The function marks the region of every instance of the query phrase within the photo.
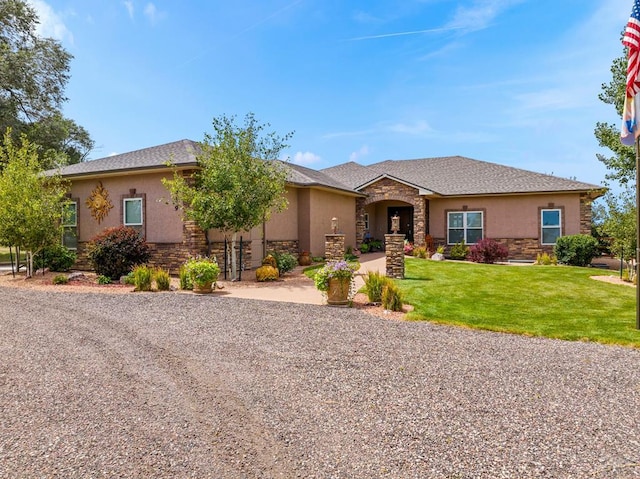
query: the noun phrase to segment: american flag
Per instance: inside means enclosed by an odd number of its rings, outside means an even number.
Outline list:
[[[626,96],[631,98],[636,96],[640,90],[640,82],[637,80],[640,73],[640,0],[634,0],[634,5],[622,39],[622,43],[629,48],[629,52],[627,72],[626,89]]]
[[[628,59],[626,85],[626,91],[621,130],[621,143],[628,146],[634,145],[640,136],[640,129],[638,123],[640,116],[640,100],[637,96],[640,90],[640,0],[634,0],[634,5],[622,39],[623,45],[627,46],[629,51]]]

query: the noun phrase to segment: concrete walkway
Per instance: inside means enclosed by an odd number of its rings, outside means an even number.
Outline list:
[[[292,282],[278,282],[265,284],[243,282],[241,284],[228,281],[222,281],[223,289],[215,291],[216,295],[239,298],[286,302],[309,304],[323,304],[325,301],[321,292],[316,289],[312,280],[303,280]],[[356,291],[364,285],[364,276],[370,271],[377,271],[385,275],[386,267],[385,252],[364,254],[360,258],[361,267],[356,274],[355,281]]]

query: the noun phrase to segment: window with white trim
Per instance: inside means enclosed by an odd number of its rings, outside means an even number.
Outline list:
[[[475,244],[483,238],[483,211],[462,211],[458,212],[448,212],[447,240],[448,244],[452,245],[463,241],[467,244]]]
[[[62,245],[69,249],[77,250],[77,201],[68,201],[63,207],[62,228],[63,226]]]
[[[368,231],[370,229],[369,214],[370,213],[365,213],[364,216],[364,225],[365,231]]]
[[[142,233],[143,219],[143,198],[125,198],[123,201],[123,222],[125,226],[132,227]]]
[[[560,209],[541,209],[541,243],[544,245],[554,245],[556,241],[562,234],[561,226],[562,222],[562,213]]]

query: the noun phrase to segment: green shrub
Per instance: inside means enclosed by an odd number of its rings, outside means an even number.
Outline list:
[[[34,255],[34,267],[37,269],[49,268],[49,270],[59,272],[65,272],[70,270],[76,260],[76,253],[59,244],[46,247],[41,251]]]
[[[107,229],[92,239],[87,246],[88,258],[97,274],[117,279],[133,270],[134,266],[146,263],[150,257],[149,249],[144,239],[140,237],[136,229],[122,226]]]
[[[321,256],[316,256],[311,258],[314,263],[321,263],[325,261],[325,258]]]
[[[256,269],[256,280],[259,282],[276,281],[279,277],[278,269],[270,265],[266,264]]]
[[[181,290],[193,290],[193,284],[191,281],[188,270],[187,266],[188,265],[184,264],[180,266],[179,273],[179,285]]]
[[[133,285],[135,284],[135,280],[133,272],[131,272],[126,275],[120,278],[124,285]]]
[[[99,275],[97,278],[97,283],[101,285],[106,285],[111,283],[111,278],[107,276],[103,275]]]
[[[382,300],[382,292],[385,286],[390,280],[379,272],[377,271],[368,271],[365,277],[365,287],[369,303],[380,303]]]
[[[276,261],[276,266],[281,276],[293,270],[298,264],[296,257],[288,253],[273,253],[272,256],[274,256]]]
[[[200,287],[211,285],[217,281],[220,271],[220,269],[215,259],[204,257],[202,258],[190,258],[185,264],[192,285],[196,285]]]
[[[67,284],[69,281],[68,276],[63,274],[59,274],[54,277],[52,281],[54,285]]]
[[[554,247],[554,253],[560,263],[574,266],[588,266],[591,262],[598,254],[598,241],[593,237],[589,235],[582,235],[569,235],[558,238]]]
[[[369,241],[369,246],[371,251],[377,251],[382,250],[382,241],[380,240],[374,240],[376,239]]]
[[[483,238],[470,248],[470,251],[468,257],[471,261],[478,263],[492,264],[498,261],[503,261],[507,259],[508,255],[508,250],[506,246],[492,239],[487,238]]]
[[[469,247],[462,241],[458,243],[451,247],[449,255],[451,259],[458,260],[465,260],[469,254]]]
[[[436,250],[436,253],[444,255],[445,251],[445,249],[444,245],[439,245]]]
[[[170,290],[171,281],[170,277],[169,272],[160,268],[156,268],[154,271],[153,276],[155,280],[156,286],[159,291],[166,291]]]
[[[420,258],[425,259],[428,257],[428,252],[426,248],[422,246],[418,246],[413,249],[413,256],[416,257]]]
[[[364,244],[360,245],[360,252],[364,254],[369,252],[370,249],[369,244],[363,243]]]
[[[553,255],[549,255],[549,254],[545,252],[541,254],[539,253],[538,253],[535,264],[538,265],[556,265],[557,263],[557,258]]]
[[[401,293],[397,286],[389,279],[382,292],[382,305],[384,309],[392,311],[401,312],[403,308],[403,304],[402,297]]]
[[[142,265],[140,266],[136,266],[133,271],[134,285],[136,291],[151,291],[152,279],[152,269],[147,266]]]
[[[343,258],[348,262],[358,261],[358,257],[353,253],[353,249],[351,246],[347,246],[346,250],[343,256]]]

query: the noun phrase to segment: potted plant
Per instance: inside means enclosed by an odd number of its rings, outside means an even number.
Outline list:
[[[357,261],[349,263],[345,260],[327,262],[324,266],[317,271],[314,277],[315,287],[327,295],[327,303],[332,306],[347,306],[350,300],[355,272],[359,269],[360,265]]]
[[[193,287],[194,293],[199,293],[204,294],[212,292],[212,288],[216,281],[220,273],[220,269],[215,260],[216,259],[204,258],[193,258],[188,260],[186,264],[186,270]]]

